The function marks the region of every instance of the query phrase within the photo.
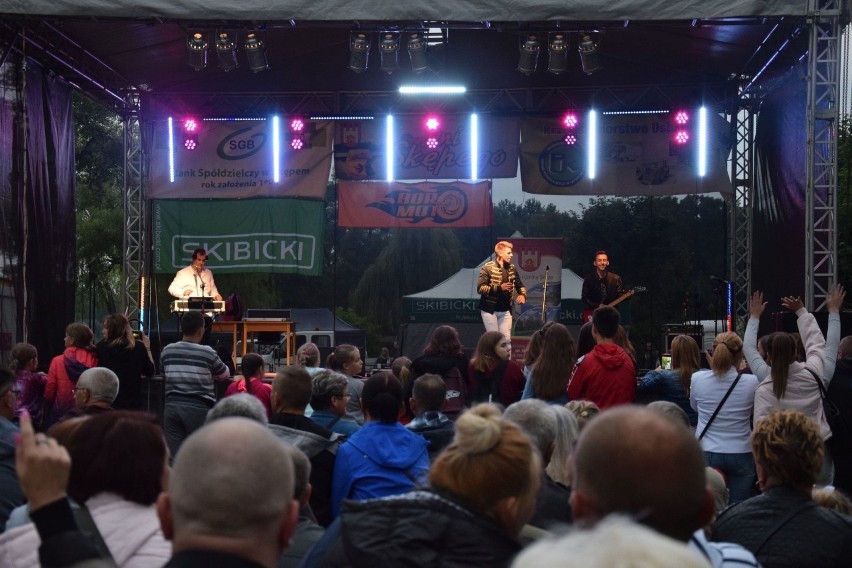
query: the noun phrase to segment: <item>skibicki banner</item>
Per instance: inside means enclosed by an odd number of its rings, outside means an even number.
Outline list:
[[[729,127],[723,119],[712,113],[707,114],[704,129],[699,124],[698,112],[677,111],[648,114],[606,114],[576,113],[572,127],[566,128],[565,119],[526,118],[521,123],[521,174],[523,191],[536,194],[569,195],[659,196],[698,193],[733,193],[732,185],[727,173],[725,160],[730,148]]]
[[[154,271],[158,273],[174,272],[189,265],[194,248],[205,248],[208,253],[208,267],[215,273],[285,273],[305,275],[321,275],[324,219],[324,202],[316,200],[285,198],[259,198],[243,200],[154,200],[152,210],[154,245]]]
[[[487,227],[492,224],[493,213],[490,181],[469,183],[459,182],[423,182],[410,184],[395,182],[352,182],[340,181],[338,188],[338,226],[349,228],[456,228]]]
[[[436,179],[471,179],[472,140],[470,115],[453,115],[425,114],[421,116],[409,115],[394,117],[390,138],[394,141],[393,178],[403,180]],[[348,120],[336,122],[334,151],[335,175],[338,180],[383,180],[388,178],[386,164],[387,122],[377,120]],[[476,152],[478,168],[477,179],[514,178],[517,173],[519,149],[519,118],[481,117],[478,123]],[[425,123],[431,119],[429,124],[435,128],[430,130]]]
[[[188,131],[184,120],[174,119],[171,125],[166,121],[156,123],[150,164],[151,178],[145,194],[152,198],[204,198],[305,197],[323,198],[326,192],[331,164],[333,125],[328,122],[303,121],[298,132],[293,131],[288,120],[281,120],[275,129],[271,120],[214,121],[196,120],[192,130]]]

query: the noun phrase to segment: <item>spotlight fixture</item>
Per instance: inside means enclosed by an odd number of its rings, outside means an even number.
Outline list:
[[[414,32],[409,35],[407,43],[407,47],[410,58],[412,70],[418,74],[428,69],[428,64],[426,55],[427,43],[423,34],[419,32]]]
[[[187,40],[186,48],[188,65],[197,71],[205,68],[207,64],[208,46],[208,42],[204,35],[199,32],[194,32]]]
[[[440,144],[439,140],[441,127],[441,121],[437,116],[431,115],[425,119],[424,125],[427,133],[425,144],[428,149],[433,150],[437,148]]]
[[[248,63],[249,68],[253,73],[258,73],[269,69],[265,43],[254,33],[249,33],[246,37],[244,44],[244,48]]]
[[[238,67],[235,42],[227,32],[220,32],[215,44],[219,68],[226,72]]]
[[[357,73],[361,73],[367,70],[368,66],[369,54],[371,45],[369,37],[364,32],[352,32],[350,35],[350,55],[348,68]]]
[[[382,33],[380,44],[380,64],[381,70],[389,74],[399,70],[398,56],[400,45],[399,38],[399,34],[390,32]]]
[[[598,52],[599,44],[594,41],[592,37],[588,35],[584,35],[580,41],[578,50],[580,55],[581,63],[583,71],[588,75],[590,75],[601,68],[598,58]]]
[[[536,34],[528,34],[521,39],[519,48],[520,54],[518,66],[517,70],[526,75],[531,75],[536,71],[537,67],[538,56],[540,48],[540,40]]]
[[[549,73],[557,74],[564,73],[567,69],[567,52],[568,42],[567,35],[562,32],[554,32],[549,34],[548,43],[548,65],[547,69]]]

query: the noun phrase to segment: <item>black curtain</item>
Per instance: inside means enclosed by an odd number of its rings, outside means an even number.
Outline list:
[[[805,221],[807,102],[806,83],[794,74],[765,96],[760,110],[755,141],[755,190],[753,231],[752,288],[763,292],[768,302],[767,313],[781,311],[780,298],[787,295],[804,296],[805,272]],[[762,321],[762,331],[770,331],[771,321],[767,316]]]
[[[19,257],[24,259],[24,265],[20,267],[21,281],[27,298],[19,294],[18,302],[28,330],[25,340],[37,346],[43,366],[63,350],[64,328],[73,321],[76,279],[75,244],[76,231],[75,212],[75,166],[74,129],[71,88],[58,78],[34,64],[29,64],[22,86],[23,100],[20,109],[25,117],[26,133],[15,141],[15,152],[24,152],[21,162],[24,169],[17,177],[19,219],[27,221],[20,224]],[[25,256],[23,245],[26,241]]]

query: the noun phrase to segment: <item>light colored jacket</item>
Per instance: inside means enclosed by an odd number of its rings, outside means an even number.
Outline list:
[[[774,396],[771,369],[756,351],[757,318],[749,318],[744,340],[744,353],[750,367],[758,378],[765,377],[760,383],[755,393],[754,410],[754,422],[756,423],[774,409],[790,409],[800,411],[814,420],[819,425],[821,437],[825,440],[831,437],[831,431],[824,414],[824,410],[816,377],[823,378],[825,367],[825,340],[813,315],[802,308],[796,312],[798,329],[805,347],[806,359],[804,363],[794,361],[790,366],[786,390],[783,398],[779,399]]]
[[[164,565],[172,555],[171,543],[165,539],[162,533],[154,505],[145,506],[125,500],[113,493],[101,493],[90,498],[86,504],[105,542],[118,566],[129,568],[147,568]],[[34,525],[30,523],[6,532],[0,535],[0,566],[7,568],[31,568],[39,565],[38,550],[41,542]]]

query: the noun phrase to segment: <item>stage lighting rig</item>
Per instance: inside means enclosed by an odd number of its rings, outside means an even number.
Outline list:
[[[208,50],[209,46],[206,37],[201,32],[195,32],[188,37],[186,45],[187,61],[188,65],[197,71],[204,69],[207,65]]]
[[[540,40],[537,34],[530,33],[521,38],[519,49],[520,54],[517,70],[526,75],[532,75],[537,69],[538,56],[540,49]]]
[[[423,33],[419,32],[413,32],[408,36],[407,47],[411,63],[411,67],[413,72],[418,74],[424,72],[428,67],[428,63],[426,55],[427,47],[427,42]]]
[[[226,72],[238,67],[236,51],[236,44],[229,33],[225,32],[219,32],[215,45],[218,63],[219,68]]]
[[[368,67],[369,55],[371,45],[369,37],[365,32],[351,32],[349,41],[350,55],[348,68],[357,73],[361,73],[366,71]]]
[[[589,75],[602,68],[598,58],[599,44],[589,35],[583,35],[580,40],[578,51],[580,56],[583,72]]]
[[[566,33],[562,32],[551,32],[548,37],[548,65],[547,69],[549,73],[557,74],[564,73],[567,69],[567,57],[568,37]]]
[[[400,47],[400,37],[398,33],[392,32],[386,32],[381,35],[380,48],[380,64],[381,70],[389,74],[399,70],[398,56]]]
[[[269,67],[266,50],[266,46],[262,39],[259,38],[256,33],[252,32],[247,35],[244,44],[244,48],[248,63],[249,68],[252,72],[257,73],[267,70]]]

